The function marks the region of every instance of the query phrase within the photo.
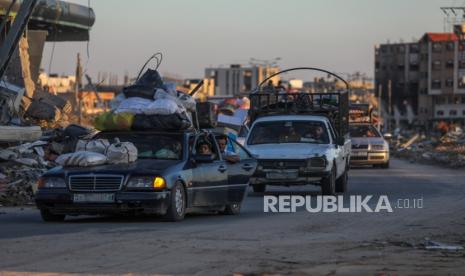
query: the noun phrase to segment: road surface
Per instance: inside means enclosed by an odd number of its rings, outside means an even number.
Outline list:
[[[338,275],[357,274],[384,275],[410,274],[427,275],[448,274],[465,275],[465,251],[427,250],[422,246],[426,240],[465,246],[465,170],[453,170],[393,160],[390,169],[357,168],[350,171],[349,195],[372,195],[376,198],[383,195],[388,196],[394,212],[362,213],[309,213],[304,208],[294,213],[263,213],[263,196],[250,192],[244,203],[241,216],[225,216],[210,214],[188,215],[184,221],[176,223],[165,222],[152,218],[77,217],[68,219],[62,223],[43,223],[37,210],[33,208],[0,208],[0,275],[33,274],[61,275],[65,273],[77,273],[97,275],[126,274],[227,275],[295,274],[304,275]],[[318,193],[317,187],[277,188],[270,189],[265,195],[311,195],[313,200]],[[422,208],[398,208],[413,204],[422,198]]]

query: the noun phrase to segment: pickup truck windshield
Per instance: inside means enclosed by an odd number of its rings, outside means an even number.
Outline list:
[[[350,136],[353,137],[381,137],[380,133],[378,132],[376,128],[375,128],[371,125],[350,125],[349,128]]]
[[[164,134],[142,133],[99,133],[96,138],[107,139],[111,142],[114,142],[115,138],[119,138],[120,142],[131,142],[138,148],[138,159],[143,159],[175,160],[182,160],[182,140],[183,136],[178,134]]]
[[[247,144],[249,145],[264,144],[287,143],[312,143],[325,144],[329,143],[328,132],[323,122],[315,121],[274,121],[270,122],[260,122],[256,124],[251,131]]]

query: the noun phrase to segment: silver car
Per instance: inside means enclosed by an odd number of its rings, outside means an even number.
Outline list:
[[[357,124],[350,124],[349,129],[352,142],[350,160],[350,165],[373,165],[374,167],[389,168],[389,145],[378,130],[373,125],[366,123],[359,123]]]

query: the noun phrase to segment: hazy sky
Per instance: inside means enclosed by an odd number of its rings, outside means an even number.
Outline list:
[[[425,32],[441,32],[444,28],[444,16],[438,7],[465,5],[465,1],[416,0],[198,0],[91,0],[90,4],[96,15],[96,21],[90,33],[90,58],[87,64],[87,70],[93,77],[100,71],[118,73],[120,82],[125,71],[134,76],[150,55],[158,51],[163,52],[164,60],[159,71],[177,74],[185,78],[203,77],[205,67],[248,62],[250,58],[265,59],[281,58],[279,65],[283,68],[299,66],[317,66],[337,72],[347,72],[362,71],[373,77],[374,45],[380,43],[417,39]],[[80,51],[84,66],[87,61],[86,42],[56,43],[51,72],[62,74],[74,74],[76,53]],[[46,43],[42,67],[48,70],[52,43]],[[77,3],[87,6],[88,0],[72,0]]]

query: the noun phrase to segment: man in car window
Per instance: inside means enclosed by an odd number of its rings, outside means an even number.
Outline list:
[[[228,139],[226,135],[222,135],[217,138],[217,142],[220,149],[221,154],[223,159],[230,162],[234,163],[240,161],[240,157],[235,153],[231,151],[227,150],[227,143]]]
[[[323,143],[326,139],[326,134],[322,126],[317,126],[314,128],[314,132],[313,139],[317,140],[319,142]]]

